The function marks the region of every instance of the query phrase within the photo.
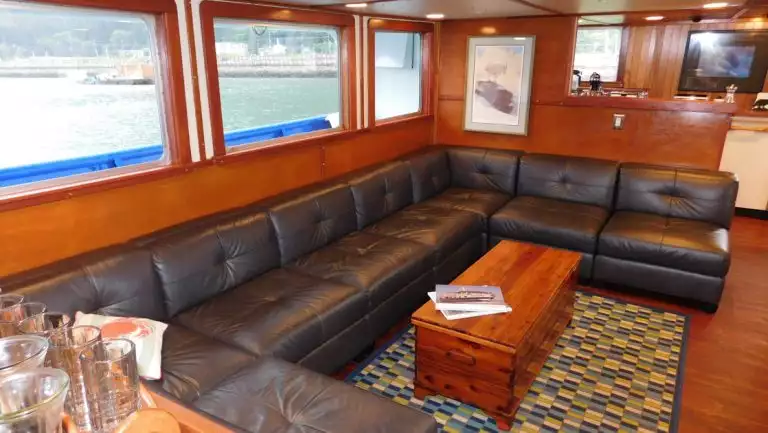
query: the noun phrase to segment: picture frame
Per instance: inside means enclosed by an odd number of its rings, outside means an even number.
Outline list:
[[[468,42],[468,62],[464,116],[464,129],[470,131],[520,135],[528,135],[528,130],[535,44],[535,36],[505,36],[501,37],[469,37]]]

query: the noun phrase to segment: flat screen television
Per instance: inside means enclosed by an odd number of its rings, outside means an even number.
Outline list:
[[[737,85],[737,93],[757,93],[762,91],[768,69],[768,31],[693,31],[689,33],[679,84],[679,91],[725,92],[725,88],[732,84]]]

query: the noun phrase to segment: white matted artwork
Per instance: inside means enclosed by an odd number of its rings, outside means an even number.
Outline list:
[[[465,105],[465,130],[523,135],[527,135],[531,89],[535,36],[517,36],[515,37],[469,37],[468,68]]]

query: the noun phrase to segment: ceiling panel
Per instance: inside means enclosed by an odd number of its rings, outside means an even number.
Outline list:
[[[705,4],[714,2],[718,0],[526,0],[526,2],[545,8],[558,11],[567,14],[582,14],[616,12],[662,11],[665,10],[688,9],[699,9]],[[740,6],[744,4],[746,0],[727,0],[730,6]]]
[[[424,18],[426,14],[435,13],[441,13],[445,15],[445,19],[467,19],[489,17],[529,16],[544,15],[548,13],[513,0],[397,0],[395,1],[383,1],[370,3],[366,9],[357,9],[362,13],[366,13],[390,15],[420,18]]]

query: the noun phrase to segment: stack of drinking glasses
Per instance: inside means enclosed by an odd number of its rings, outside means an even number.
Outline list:
[[[99,328],[91,326],[73,326],[69,317],[63,313],[49,312],[44,304],[24,301],[23,296],[12,294],[0,294],[0,433],[34,433],[62,432],[62,413],[70,417],[79,432],[109,433],[115,431],[122,421],[139,409],[139,378],[134,343],[125,339],[102,339]]]

